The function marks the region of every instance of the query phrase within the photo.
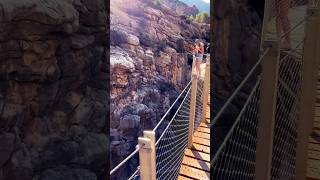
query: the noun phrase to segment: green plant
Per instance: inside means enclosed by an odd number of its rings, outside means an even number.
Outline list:
[[[155,48],[154,47],[154,45],[152,39],[148,36],[150,35],[144,34],[143,35],[139,37],[140,41],[141,44],[147,47]]]
[[[199,13],[195,16],[194,21],[201,23],[209,23],[210,21],[210,17],[208,13],[204,12],[203,13]]]
[[[187,20],[191,22],[192,21],[194,20],[194,16],[192,15],[191,15],[187,17]]]

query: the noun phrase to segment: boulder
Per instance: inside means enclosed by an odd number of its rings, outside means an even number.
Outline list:
[[[119,129],[124,131],[127,130],[128,130],[138,127],[140,123],[140,116],[134,115],[126,115],[120,119],[120,124]]]
[[[111,48],[110,55],[110,62],[111,68],[114,67],[121,67],[129,71],[130,72],[134,71],[135,67],[133,61],[133,60],[126,52],[119,48]]]
[[[133,45],[137,46],[141,43],[139,43],[139,38],[138,37],[131,34],[130,33],[127,37],[127,43]]]

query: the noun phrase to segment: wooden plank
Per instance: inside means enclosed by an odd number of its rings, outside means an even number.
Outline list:
[[[320,151],[309,150],[308,153],[308,158],[311,159],[318,159],[316,160],[320,161]]]
[[[205,153],[196,151],[195,150],[187,149],[185,151],[185,156],[193,157],[194,158],[208,162],[210,162],[210,154]]]
[[[210,140],[210,134],[197,131],[195,131],[194,134],[195,137],[198,137]]]
[[[178,180],[193,180],[193,179],[180,175],[178,176]]]
[[[207,172],[191,167],[184,165],[182,165],[180,170],[180,174],[185,176],[193,178],[197,180],[209,180],[210,176],[211,175]]]
[[[199,126],[202,127],[206,128],[210,128],[210,124],[209,123],[201,122]]]
[[[320,122],[320,116],[315,116],[314,122]]]
[[[316,121],[315,121],[313,125],[315,128],[319,129],[320,127],[320,122]]]
[[[198,131],[210,134],[210,129],[208,128],[198,127],[197,130]]]
[[[309,168],[307,168],[307,175],[309,179],[307,180],[320,180],[320,173],[319,169]]]
[[[210,147],[199,144],[193,143],[193,145],[190,149],[205,153],[210,154]]]
[[[308,162],[308,168],[312,168],[317,169],[320,171],[320,165],[320,161],[312,159],[309,159]],[[319,171],[319,176],[320,174],[320,173]]]
[[[320,116],[320,107],[315,107],[315,114],[316,116]]]
[[[313,150],[320,151],[320,144],[310,143],[308,145],[308,149],[311,150]]]
[[[318,144],[320,144],[320,142],[317,141],[310,137],[309,138],[309,143]],[[319,150],[320,150],[320,149],[319,148]]]
[[[207,162],[201,160],[186,156],[184,156],[182,163],[182,164],[192,167],[202,170],[209,172],[210,172],[210,164],[211,163]]]
[[[210,148],[210,140],[202,138],[201,138],[194,136],[193,139],[193,143],[201,144],[202,145],[209,146]]]

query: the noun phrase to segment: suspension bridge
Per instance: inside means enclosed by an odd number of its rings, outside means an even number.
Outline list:
[[[210,176],[210,112],[209,108],[210,100],[210,55],[206,53],[205,63],[201,63],[201,72],[199,78],[194,75],[192,75],[190,80],[177,98],[152,130],[143,132],[143,137],[138,137],[138,143],[135,150],[110,171],[110,178],[116,180],[132,180],[139,179],[143,180],[170,179],[179,179],[183,180],[188,179],[209,180]],[[195,57],[193,57],[192,73],[195,69]]]
[[[320,45],[320,17],[319,0],[309,0],[308,2],[300,0],[293,1],[279,0],[266,0],[261,42],[261,51],[259,59],[220,110],[215,114],[211,124],[212,141],[216,143],[211,154],[211,179],[218,180],[232,179],[281,180],[289,180],[320,179],[320,143],[309,136],[313,130],[319,132],[319,122],[320,112],[319,103],[320,85],[319,81]],[[235,101],[238,97],[242,96],[247,86],[252,87],[231,126],[226,125],[226,111]],[[290,7],[288,15],[288,23],[281,9],[278,5]],[[216,138],[221,135],[221,129],[228,127],[221,141]],[[277,31],[277,27],[285,26],[282,35]],[[291,44],[291,49],[286,48],[284,43],[289,40]],[[255,73],[260,75],[255,77]]]
[[[192,78],[185,88],[153,130],[144,132],[143,137],[139,138],[136,150],[113,168],[110,174],[112,179],[119,179],[120,175],[118,171],[122,168],[126,168],[130,172],[124,179],[160,180],[183,179],[202,179],[223,180],[227,179],[284,180],[320,179],[320,143],[310,136],[311,132],[319,132],[320,126],[320,79],[319,75],[320,55],[320,15],[319,0],[309,0],[307,4],[305,0],[296,0],[291,2],[288,19],[291,25],[284,23],[280,26],[286,26],[281,34],[277,31],[278,21],[285,21],[283,16],[276,7],[282,0],[277,3],[273,0],[265,0],[265,7],[261,41],[261,53],[255,64],[222,107],[214,115],[214,119],[207,118],[209,92],[209,62],[204,69],[202,79]],[[240,98],[244,100],[236,117],[229,119],[228,108]],[[290,38],[292,47],[288,50],[282,42]],[[210,140],[210,132],[213,138]]]

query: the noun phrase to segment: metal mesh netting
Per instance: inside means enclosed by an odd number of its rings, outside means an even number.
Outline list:
[[[163,133],[157,141],[156,144],[156,171],[157,179],[175,179],[177,178],[184,153],[188,140],[189,124],[190,102],[191,95],[190,94],[190,87],[182,103],[174,116]]]
[[[272,169],[271,171],[272,179],[278,179],[280,180],[285,178],[294,179],[295,163],[295,158],[296,152],[295,152],[297,129],[296,123],[297,119],[298,105],[299,102],[298,97],[300,89],[301,67],[302,65],[301,58],[295,57],[290,56],[292,55],[286,55],[281,59],[280,63],[278,85],[277,95],[276,112],[274,130],[273,148],[272,161]]]
[[[196,108],[194,124],[194,130],[196,130],[199,126],[201,122],[202,115],[203,103],[203,98],[202,100],[204,82],[201,80],[199,80],[197,84],[197,88],[196,101]]]
[[[250,94],[241,111],[226,137],[225,140],[219,148],[218,151],[214,157],[212,162],[212,166],[211,179],[217,179],[221,180],[228,179],[254,179],[255,163],[255,158],[257,135],[258,112],[259,102],[259,87],[260,81],[257,81],[256,85]]]

